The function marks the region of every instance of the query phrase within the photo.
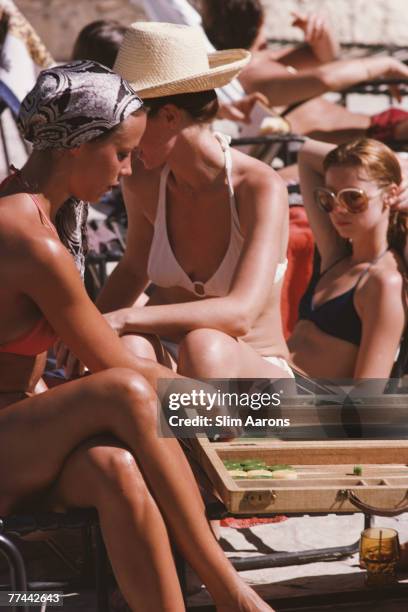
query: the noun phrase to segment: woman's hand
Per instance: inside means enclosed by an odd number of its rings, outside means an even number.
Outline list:
[[[402,62],[392,57],[375,57],[367,57],[360,60],[365,67],[365,73],[364,80],[373,80],[383,78],[408,79],[408,66]],[[390,93],[398,99],[399,94],[398,89],[398,85],[390,85]]]
[[[58,369],[62,368],[67,379],[75,378],[83,375],[86,369],[84,365],[69,349],[60,339],[54,344],[54,352],[56,359],[56,368]]]
[[[406,174],[399,186],[399,190],[396,201],[394,206],[401,212],[408,213],[408,178]]]
[[[384,77],[397,78],[408,79],[408,66],[402,62],[392,57],[385,58],[387,61],[384,73]]]
[[[227,119],[233,121],[237,121],[248,124],[251,122],[251,113],[256,103],[259,102],[269,107],[269,102],[265,95],[258,92],[253,93],[245,96],[239,100],[229,104],[220,104],[217,116],[222,119]]]
[[[129,309],[125,308],[121,309],[108,313],[104,313],[103,315],[105,319],[112,328],[120,337],[123,333],[127,319],[126,315],[127,315]]]
[[[300,28],[304,33],[306,43],[308,43],[317,59],[322,63],[333,62],[339,55],[340,47],[333,30],[326,17],[322,15],[316,14],[304,15],[297,12],[292,12],[293,20],[292,25]]]
[[[398,160],[401,168],[402,176],[402,181],[398,188],[398,193],[394,203],[393,204],[393,208],[405,213],[408,213],[408,158],[403,158],[398,156]]]

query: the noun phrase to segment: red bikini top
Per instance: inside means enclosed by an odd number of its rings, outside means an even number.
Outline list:
[[[10,341],[5,344],[0,345],[0,353],[10,353],[28,356],[34,356],[48,350],[58,338],[53,330],[45,318],[41,318],[31,329],[14,340]],[[34,194],[26,194],[31,198],[38,210],[42,224],[48,227],[54,234],[58,236],[56,229],[42,208],[41,204]],[[0,184],[0,188],[4,187],[5,185],[14,175],[10,175]]]

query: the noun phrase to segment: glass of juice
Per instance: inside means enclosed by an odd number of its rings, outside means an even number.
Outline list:
[[[400,547],[397,531],[392,528],[367,528],[361,533],[360,544],[360,566],[366,568],[367,572],[365,581],[367,586],[382,586],[396,582],[396,565],[400,555]]]

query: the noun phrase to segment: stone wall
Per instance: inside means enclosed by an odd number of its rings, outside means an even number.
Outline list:
[[[261,0],[266,8],[268,32],[271,37],[281,37],[296,38],[300,36],[298,30],[290,26],[290,11],[295,10],[302,12],[323,11],[329,15],[336,29],[340,42],[355,42],[408,45],[408,6],[406,0]]]
[[[347,42],[387,43],[408,44],[408,13],[406,0],[262,0],[266,10],[268,32],[271,37],[286,38],[302,38],[297,29],[290,26],[290,11],[295,9],[305,12],[323,10],[329,14],[336,27],[340,40]],[[126,24],[144,16],[142,9],[131,5],[129,0],[14,0],[34,26],[56,58],[62,60],[68,58],[77,33],[87,22],[100,18],[114,18]],[[200,0],[190,0],[196,4]]]
[[[134,7],[128,0],[13,0],[37,31],[56,60],[65,60],[69,58],[77,33],[89,22],[98,19],[116,19],[125,24],[130,23],[143,16],[142,10]]]

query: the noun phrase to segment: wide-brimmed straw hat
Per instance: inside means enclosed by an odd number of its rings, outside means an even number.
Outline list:
[[[130,25],[119,50],[114,69],[119,74],[126,79],[142,98],[149,98],[204,91],[223,86],[232,80],[250,60],[251,54],[243,49],[234,49],[207,53],[205,38],[200,28],[173,24],[150,22],[137,22]]]

